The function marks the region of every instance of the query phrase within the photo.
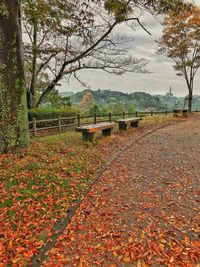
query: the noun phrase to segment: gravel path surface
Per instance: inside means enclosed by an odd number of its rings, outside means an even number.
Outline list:
[[[107,170],[83,202],[70,223],[52,250],[43,266],[74,266],[87,267],[103,266],[107,267],[126,266],[135,266],[139,267],[154,266],[200,266],[200,182],[200,121],[197,117],[184,122],[158,130],[132,146]]]

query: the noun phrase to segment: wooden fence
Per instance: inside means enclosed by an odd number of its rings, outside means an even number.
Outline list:
[[[34,136],[41,135],[40,133],[44,133],[43,134],[51,132],[53,133],[66,131],[68,129],[78,127],[82,125],[91,124],[95,124],[101,122],[111,122],[115,120],[116,119],[130,117],[132,116],[137,117],[141,117],[157,115],[168,115],[169,113],[173,113],[173,111],[162,111],[164,112],[155,111],[145,112],[137,111],[133,113],[125,113],[125,112],[117,114],[112,114],[112,113],[101,115],[95,114],[92,116],[82,116],[78,115],[73,117],[60,117],[60,116],[56,119],[52,119],[36,120],[36,118],[35,118],[31,121],[29,121],[29,128],[30,134]]]

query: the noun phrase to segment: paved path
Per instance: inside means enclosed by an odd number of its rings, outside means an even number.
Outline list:
[[[199,234],[200,226],[200,127],[200,122],[197,118],[182,123],[158,130],[142,140],[127,150],[100,179],[75,215],[72,221],[51,252],[44,266],[74,266],[87,267],[103,266],[107,267],[126,266],[135,266],[139,267],[146,266],[200,266],[200,238]]]

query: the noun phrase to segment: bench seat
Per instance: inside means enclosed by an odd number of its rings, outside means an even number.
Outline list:
[[[113,129],[116,125],[116,123],[109,122],[105,122],[103,123],[99,123],[90,125],[86,125],[78,127],[76,129],[77,132],[82,132],[83,139],[84,141],[95,142],[96,138],[96,134],[100,131],[103,136],[110,136],[112,133]]]
[[[139,121],[143,119],[140,117],[135,117],[133,118],[128,118],[115,120],[115,123],[116,121],[119,125],[119,130],[126,130],[130,127],[132,127],[137,128],[138,126]]]

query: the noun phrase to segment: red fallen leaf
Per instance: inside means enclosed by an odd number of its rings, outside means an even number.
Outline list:
[[[116,237],[120,237],[121,235],[121,233],[116,233],[118,232],[112,234],[114,235],[112,236]]]
[[[192,241],[192,244],[196,247],[200,247],[200,241]]]
[[[93,252],[94,248],[91,246],[87,248],[88,252],[91,253]]]
[[[125,253],[126,255],[127,250],[124,248],[120,250],[120,254],[124,255]]]
[[[8,245],[9,249],[12,249],[13,245],[11,240]]]
[[[95,264],[99,266],[102,266],[102,261],[94,261],[94,265]]]
[[[165,246],[164,244],[160,243],[158,246],[161,251],[163,251]]]
[[[20,253],[24,251],[26,249],[24,247],[20,247],[18,248],[17,249],[17,253]]]
[[[93,197],[94,196],[94,192],[89,192],[88,195],[89,197]]]
[[[77,228],[79,230],[83,230],[84,229],[83,225],[78,225]]]

